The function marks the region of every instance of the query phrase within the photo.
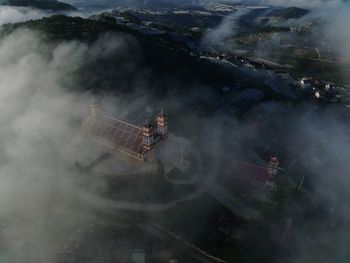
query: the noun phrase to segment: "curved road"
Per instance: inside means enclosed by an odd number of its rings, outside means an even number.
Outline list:
[[[209,187],[211,187],[215,179],[219,166],[219,161],[214,161],[209,170],[204,172],[202,168],[203,166],[202,159],[197,151],[193,150],[195,154],[196,163],[198,170],[191,180],[187,181],[179,181],[167,178],[166,180],[174,184],[192,184],[197,187],[193,192],[181,198],[171,201],[163,203],[149,203],[135,202],[121,201],[104,198],[85,190],[81,188],[77,189],[75,193],[80,200],[92,207],[100,209],[113,210],[141,211],[153,212],[166,210],[172,208],[185,201],[193,200],[201,195],[207,191]],[[218,152],[218,146],[216,146],[216,149],[210,149],[214,152]]]
[[[250,220],[259,216],[259,212],[245,205],[235,197],[224,187],[216,183],[215,180],[219,166],[219,161],[214,161],[214,164],[210,165],[211,169],[208,171],[204,172],[203,163],[200,154],[196,150],[192,148],[191,151],[194,155],[196,163],[197,171],[189,180],[182,180],[172,179],[164,175],[164,179],[171,184],[180,185],[193,185],[197,188],[193,192],[181,198],[172,201],[161,203],[150,203],[136,202],[120,201],[101,197],[83,189],[77,189],[76,193],[81,201],[90,206],[96,209],[112,210],[117,210],[149,212],[157,212],[167,210],[175,207],[179,204],[185,201],[189,201],[197,198],[206,192],[212,195],[216,200],[235,214],[247,220]]]

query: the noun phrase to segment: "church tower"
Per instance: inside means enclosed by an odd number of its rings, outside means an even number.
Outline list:
[[[146,150],[149,150],[153,148],[154,144],[154,139],[155,129],[153,125],[149,123],[148,119],[146,123],[142,128],[143,134],[143,145]]]
[[[279,161],[277,157],[275,156],[271,156],[270,161],[268,167],[268,172],[270,176],[270,177],[274,177],[276,174],[277,176],[277,174],[279,167],[280,162]]]
[[[158,114],[156,119],[157,127],[157,132],[161,137],[162,139],[167,137],[168,129],[167,122],[168,118],[166,114],[161,109],[161,113]]]
[[[90,118],[95,121],[96,121],[97,118],[100,113],[100,107],[95,96],[93,96],[90,102]]]
[[[84,122],[83,121],[82,128],[82,132],[86,134],[87,135],[91,135],[93,129],[96,124],[97,120],[101,110],[99,105],[95,97],[93,96],[91,99],[89,109],[90,107],[90,114]]]
[[[155,133],[155,127],[147,120],[145,126],[144,124],[142,128],[143,136],[143,146],[145,155],[147,159],[151,161],[155,160],[155,153],[154,149],[155,143],[154,139]]]

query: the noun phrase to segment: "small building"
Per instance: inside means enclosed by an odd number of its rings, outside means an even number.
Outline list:
[[[156,161],[156,148],[158,144],[167,138],[168,130],[168,116],[162,111],[157,115],[154,123],[147,120],[145,124],[140,127],[122,120],[117,119],[107,115],[102,112],[100,107],[95,98],[92,98],[90,105],[90,116],[82,123],[82,132],[92,139],[123,154],[140,161]]]
[[[235,160],[229,159],[229,165],[225,169],[222,174],[218,179],[221,185],[223,185],[228,189],[232,191],[238,196],[245,199],[247,205],[251,201],[251,204],[255,205],[255,201],[267,201],[269,198],[272,190],[275,189],[275,181],[277,177],[280,170],[279,165],[280,164],[278,158],[272,155],[267,166],[261,166],[254,164]],[[255,200],[254,202],[251,200]]]
[[[250,183],[251,184],[263,186],[267,187],[271,187],[273,184],[273,178],[277,173],[278,168],[278,164],[274,163],[274,158],[268,165],[267,167],[259,166],[254,164],[237,161],[232,161],[231,166],[230,166],[235,173],[231,174],[232,177],[238,180],[242,180]],[[278,162],[277,158],[275,162]]]

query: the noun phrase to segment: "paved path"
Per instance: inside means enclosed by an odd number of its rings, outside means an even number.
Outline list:
[[[210,168],[205,171],[201,168],[203,167],[202,161],[198,152],[194,151],[196,152],[195,156],[197,163],[198,171],[193,177],[193,178],[186,182],[182,182],[175,180],[167,180],[171,183],[178,184],[191,184],[196,188],[193,192],[183,197],[168,202],[158,203],[133,202],[113,200],[113,199],[104,198],[81,188],[77,189],[74,194],[76,194],[80,200],[92,207],[97,208],[109,210],[118,210],[137,211],[154,212],[167,210],[175,207],[179,204],[185,201],[189,201],[197,198],[207,191],[212,185],[215,180],[219,166],[219,161],[214,161]],[[214,151],[217,149],[211,149]],[[197,178],[199,179],[192,179]]]
[[[150,222],[138,217],[129,215],[121,212],[102,211],[115,217],[119,219],[122,219],[155,236],[161,239],[170,241],[175,242],[181,246],[189,251],[193,257],[204,263],[226,263],[226,261],[211,255],[206,252],[178,235],[170,230],[156,223]],[[106,223],[113,226],[114,225],[119,226],[115,222],[115,220],[110,220]]]
[[[228,209],[234,214],[238,216],[247,220],[250,220],[259,217],[260,213],[256,210],[249,207],[245,205],[236,197],[223,186],[222,186],[217,183],[216,183],[210,188],[209,189],[209,193],[220,203]]]

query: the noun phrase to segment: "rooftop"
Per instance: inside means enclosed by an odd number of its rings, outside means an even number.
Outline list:
[[[104,114],[100,114],[100,116],[97,120],[96,126],[95,124],[92,131],[93,138],[94,137],[97,139],[101,139],[109,144],[114,147],[122,147],[135,153],[142,154],[143,152],[143,136],[142,128],[134,125],[114,118]]]
[[[229,166],[227,170],[232,172],[228,173],[229,177],[233,177],[239,179],[247,181],[263,183],[265,183],[271,180],[271,177],[267,168],[262,166],[260,166],[253,164],[248,163],[235,160],[231,160],[231,164]]]

